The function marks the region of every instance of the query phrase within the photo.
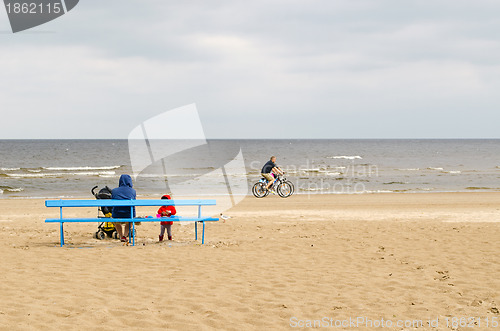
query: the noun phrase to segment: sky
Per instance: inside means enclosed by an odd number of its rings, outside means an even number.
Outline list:
[[[74,139],[101,138],[126,139],[131,131],[142,122],[175,108],[195,103],[207,138],[249,139],[254,138],[300,139],[313,138],[500,138],[500,1],[304,0],[228,1],[112,0],[100,1],[82,0],[73,10],[55,20],[26,31],[13,34],[4,8],[0,6],[0,139]],[[165,123],[165,130],[176,123]]]

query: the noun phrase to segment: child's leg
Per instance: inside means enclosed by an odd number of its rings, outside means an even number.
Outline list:
[[[165,225],[161,225],[161,229],[160,236],[164,236],[165,230],[166,225],[165,227]]]
[[[169,238],[172,237],[172,232],[171,230],[172,226],[173,225],[170,224],[166,225],[167,230],[167,234]]]
[[[130,224],[128,221],[125,225],[125,229],[124,234],[125,237],[128,237],[130,232]]]

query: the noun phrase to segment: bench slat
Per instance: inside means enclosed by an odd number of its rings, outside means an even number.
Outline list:
[[[188,222],[207,221],[219,221],[219,218],[208,217],[204,218],[204,217],[199,218],[197,217],[181,217],[174,216],[167,218],[121,218],[119,219],[111,218],[53,218],[44,220],[47,223],[76,223],[83,222],[81,223],[102,222],[139,222],[155,222],[168,221],[179,222],[184,221]]]

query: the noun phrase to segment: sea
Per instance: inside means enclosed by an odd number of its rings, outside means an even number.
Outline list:
[[[131,174],[138,196],[160,196],[166,193],[200,196],[224,194],[250,195],[253,184],[259,180],[262,166],[273,155],[277,157],[277,164],[285,171],[285,175],[295,186],[295,195],[314,194],[426,193],[435,192],[489,192],[500,191],[500,140],[316,140],[207,140],[195,146],[174,141],[147,142],[143,148],[146,154],[137,153],[128,140],[0,140],[0,199],[50,198],[93,198],[91,191],[94,186],[114,188],[118,186],[119,177],[123,174]]]

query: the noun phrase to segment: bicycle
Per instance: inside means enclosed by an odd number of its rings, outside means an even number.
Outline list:
[[[275,179],[269,190],[266,189],[269,182],[266,178],[261,178],[258,182],[253,185],[252,190],[253,195],[258,198],[263,198],[270,194],[270,190],[275,190],[281,198],[286,198],[290,196],[294,193],[294,186],[291,181],[287,180],[283,175],[278,175]]]

